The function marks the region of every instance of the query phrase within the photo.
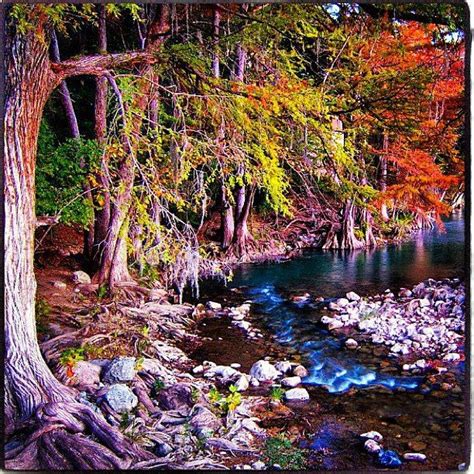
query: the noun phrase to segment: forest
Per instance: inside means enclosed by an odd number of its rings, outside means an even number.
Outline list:
[[[430,469],[456,469],[467,461],[461,449],[469,440],[463,418],[464,362],[464,247],[463,222],[467,139],[465,86],[466,6],[462,3],[320,3],[206,3],[4,4],[4,106],[5,466],[10,469],[346,469],[400,466],[406,462]],[[411,420],[389,424],[387,446],[378,430],[388,416],[361,417],[366,408],[378,404],[396,407]],[[416,424],[416,411],[403,412],[406,405],[431,414],[443,413],[424,430]],[[395,431],[402,426],[416,438],[399,441]],[[349,409],[344,428],[334,428]],[[352,446],[345,455],[337,442]]]

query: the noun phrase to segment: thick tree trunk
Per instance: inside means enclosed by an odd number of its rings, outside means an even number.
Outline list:
[[[384,133],[383,138],[383,156],[380,156],[379,161],[380,170],[379,171],[380,175],[379,184],[380,189],[383,193],[386,190],[387,182],[388,167],[386,154],[388,151],[388,137],[386,133]],[[389,217],[386,203],[381,203],[381,217],[386,223],[389,219]]]
[[[345,249],[356,249],[364,247],[364,243],[355,236],[355,213],[356,209],[354,204],[352,200],[348,199],[344,205],[342,225],[341,234],[341,243],[340,248]]]
[[[222,248],[225,250],[229,248],[233,240],[235,227],[234,222],[233,208],[227,197],[227,189],[223,184],[221,187],[221,196],[222,208],[221,212],[222,218],[222,224],[221,228],[222,232]]]
[[[71,400],[72,396],[55,378],[42,358],[37,340],[35,314],[34,315],[36,286],[34,273],[35,186],[35,165],[38,133],[44,106],[54,87],[54,81],[49,64],[47,44],[38,40],[33,31],[25,37],[15,36],[7,41],[5,105],[4,165],[5,215],[5,345],[6,352],[5,369],[6,409],[7,430],[12,429],[17,421],[33,414],[39,404],[51,401]]]
[[[235,227],[235,233],[232,246],[235,254],[240,258],[244,258],[248,252],[248,245],[254,242],[254,240],[248,228],[248,220],[253,202],[255,193],[255,187],[248,187],[247,190],[245,202]]]

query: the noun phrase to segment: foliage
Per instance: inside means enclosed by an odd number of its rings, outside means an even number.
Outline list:
[[[270,398],[275,401],[280,401],[283,399],[285,392],[282,388],[278,387],[272,387],[272,388],[270,392]]]
[[[154,382],[153,381],[152,389],[154,396],[157,396],[160,391],[165,388],[166,385],[165,385],[164,381],[158,378],[156,378]]]
[[[272,465],[276,464],[280,465],[283,470],[299,470],[305,468],[306,462],[304,451],[292,445],[291,441],[282,435],[269,438],[265,441],[264,451],[264,455],[267,464]]]
[[[47,326],[47,321],[52,309],[48,302],[43,298],[37,298],[35,304],[35,308],[36,326],[38,333],[42,333],[46,332]]]
[[[215,387],[212,387],[209,392],[209,399],[211,403],[218,408],[221,412],[225,414],[229,412],[234,411],[240,404],[242,400],[241,394],[237,390],[236,385],[230,385],[229,388],[230,393],[226,396],[222,395]]]

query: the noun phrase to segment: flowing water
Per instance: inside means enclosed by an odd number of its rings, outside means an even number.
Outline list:
[[[365,350],[350,351],[343,348],[346,337],[331,335],[319,321],[323,310],[316,304],[294,304],[288,297],[308,292],[312,297],[337,298],[353,290],[362,296],[383,292],[388,288],[396,293],[401,287],[409,288],[426,279],[465,278],[464,222],[461,216],[454,216],[445,222],[445,228],[417,232],[409,241],[369,250],[351,251],[308,251],[301,257],[287,262],[240,266],[236,271],[229,289],[241,288],[243,298],[251,299],[254,324],[273,336],[280,346],[299,356],[311,373],[302,381],[311,394],[311,403],[293,407],[295,415],[292,423],[300,426],[309,422],[314,432],[307,433],[308,445],[315,452],[314,467],[327,469],[374,468],[374,460],[360,447],[357,433],[373,429],[383,432],[387,439],[388,446],[401,452],[409,450],[409,443],[418,443],[429,457],[425,464],[407,463],[403,469],[453,469],[466,460],[464,453],[467,439],[464,433],[465,401],[463,394],[436,390],[423,392],[423,377],[401,376],[393,365],[389,368],[383,354]],[[268,354],[267,340],[257,344],[244,339],[237,330],[221,319],[208,321],[201,329],[211,340],[195,354],[195,359],[227,364],[240,361],[244,370],[248,370],[253,362]],[[234,292],[208,289],[206,297],[228,302]],[[458,383],[463,386],[463,365],[452,371]]]

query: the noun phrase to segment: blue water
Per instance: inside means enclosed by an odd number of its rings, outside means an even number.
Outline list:
[[[354,291],[362,295],[370,295],[390,289],[397,292],[400,287],[410,287],[429,278],[464,277],[464,220],[459,216],[447,220],[443,229],[425,230],[416,233],[409,241],[369,250],[347,251],[312,251],[297,259],[277,264],[246,265],[237,270],[231,286],[247,286],[246,295],[255,302],[259,321],[270,330],[281,344],[293,347],[310,362],[309,375],[304,379],[304,383],[326,387],[329,392],[336,393],[345,391],[352,387],[365,387],[380,385],[390,388],[402,387],[409,390],[417,388],[421,380],[417,377],[395,377],[380,373],[365,364],[355,352],[344,349],[345,337],[332,335],[318,322],[322,311],[315,305],[297,305],[288,301],[288,295],[308,292],[314,297],[343,297],[347,291]]]

